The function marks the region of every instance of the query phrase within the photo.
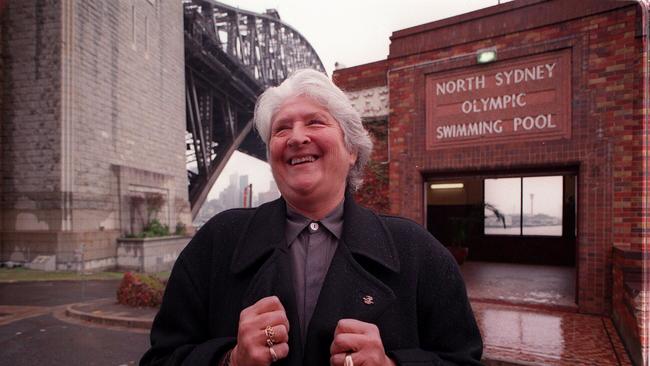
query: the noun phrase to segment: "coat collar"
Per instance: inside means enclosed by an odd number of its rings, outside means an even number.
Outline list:
[[[343,241],[352,254],[363,256],[377,263],[394,272],[399,272],[400,268],[399,260],[393,240],[388,230],[378,216],[369,210],[357,205],[350,193],[346,195],[344,206]],[[276,249],[286,246],[284,236],[286,213],[286,202],[280,198],[257,208],[249,221],[238,242],[231,264],[231,270],[235,273],[240,273]]]
[[[344,206],[343,241],[348,247],[352,254],[356,255],[360,255],[372,260],[394,272],[399,273],[400,269],[400,264],[398,255],[391,235],[386,227],[377,214],[361,206],[357,205],[350,193],[346,195]]]

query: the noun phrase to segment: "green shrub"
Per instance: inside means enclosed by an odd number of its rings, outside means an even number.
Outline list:
[[[187,235],[187,229],[185,224],[181,222],[178,222],[176,225],[175,234],[180,236],[184,236]]]
[[[155,276],[151,275],[128,272],[124,275],[117,292],[117,301],[121,304],[136,307],[155,307],[161,304],[166,282]]]
[[[144,229],[142,233],[144,237],[154,237],[169,236],[170,234],[169,227],[160,223],[159,219],[153,219]]]

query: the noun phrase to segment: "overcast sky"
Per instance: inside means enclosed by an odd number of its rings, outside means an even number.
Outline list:
[[[284,0],[232,0],[223,2],[242,9],[261,13],[270,8],[277,9],[282,20],[292,26],[306,38],[318,53],[330,77],[336,61],[349,67],[383,59],[388,55],[389,41],[392,32],[498,4],[497,0],[365,0],[330,0],[326,1]]]
[[[298,0],[223,0],[226,4],[259,13],[272,8],[278,11],[282,20],[293,27],[307,39],[317,52],[330,77],[336,61],[348,67],[385,59],[388,54],[391,33],[395,31],[469,12],[498,4],[498,0],[399,0],[395,1],[347,0],[314,1]],[[228,185],[229,176],[234,172],[249,175],[249,181],[253,183],[255,192],[268,191],[268,182],[271,177],[270,169],[266,163],[236,152],[218,179],[210,193],[209,198],[216,198],[219,192]]]

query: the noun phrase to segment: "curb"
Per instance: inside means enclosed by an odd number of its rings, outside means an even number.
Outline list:
[[[99,315],[74,309],[75,306],[85,305],[99,302],[92,302],[88,303],[77,303],[68,305],[65,310],[65,316],[103,325],[120,326],[124,327],[150,330],[152,325],[153,319],[146,319],[125,317],[105,315]]]
[[[485,366],[540,366],[540,363],[535,363],[524,361],[511,360],[495,358],[490,358],[490,356],[485,357],[485,354],[484,357],[481,361]]]
[[[470,303],[475,302],[499,305],[520,307],[527,308],[534,310],[553,311],[557,312],[578,313],[578,309],[577,305],[573,306],[567,305],[563,305],[544,303],[537,303],[521,301],[503,299],[481,298],[477,298],[469,297]]]

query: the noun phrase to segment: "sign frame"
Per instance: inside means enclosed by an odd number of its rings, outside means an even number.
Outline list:
[[[516,141],[545,141],[571,138],[572,110],[572,48],[564,49],[499,61],[491,64],[479,65],[452,71],[442,71],[425,75],[425,86],[426,150],[434,150],[485,145]],[[515,83],[515,71],[522,81]]]

